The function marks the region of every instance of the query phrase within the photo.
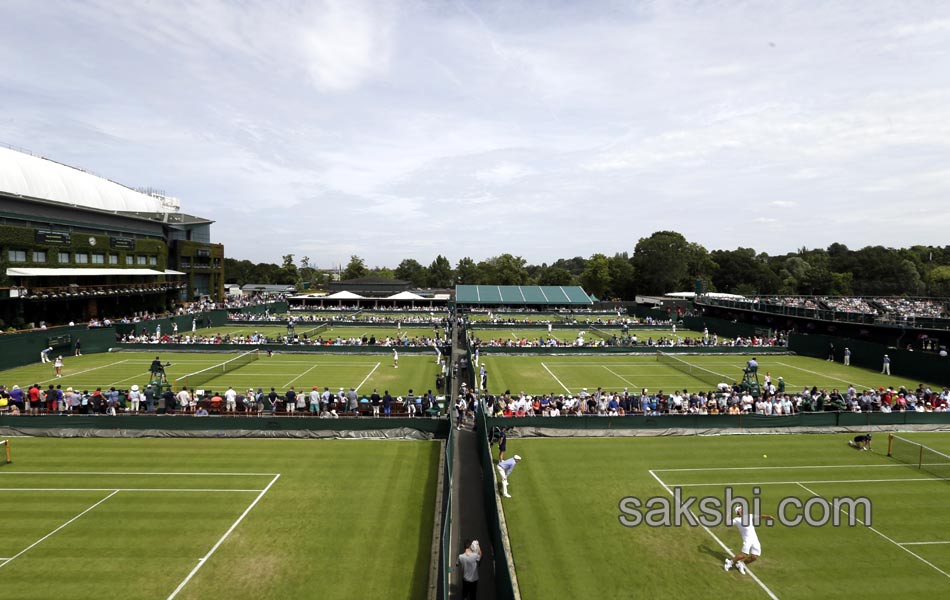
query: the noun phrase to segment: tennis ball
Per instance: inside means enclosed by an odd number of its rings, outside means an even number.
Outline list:
[[[763,454],[763,458],[767,458],[767,454]]]

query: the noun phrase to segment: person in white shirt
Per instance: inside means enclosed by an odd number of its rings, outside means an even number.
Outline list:
[[[130,402],[131,412],[138,412],[140,408],[141,396],[138,385],[133,385],[130,390],[128,397]]]
[[[54,361],[54,370],[56,379],[62,377],[63,362],[63,358],[60,354]]]
[[[52,347],[48,347],[40,352],[41,363],[47,363],[51,362],[48,356],[49,352],[51,352],[53,348]]]
[[[394,368],[398,368],[398,353],[396,349],[394,347],[393,352],[393,358]]]
[[[226,412],[236,412],[236,399],[237,393],[230,385],[225,394],[225,408]]]
[[[742,549],[731,559],[726,559],[723,567],[727,572],[734,564],[741,574],[746,574],[746,566],[757,560],[761,553],[761,546],[755,528],[755,524],[758,520],[754,514],[750,514],[744,519],[742,506],[738,506],[735,510],[735,517],[731,520],[731,525],[738,528],[742,539]],[[775,521],[773,516],[763,514],[758,517],[770,521]]]
[[[177,402],[179,407],[181,408],[182,412],[188,412],[191,406],[191,397],[187,388],[183,388],[177,395]]]
[[[508,492],[508,479],[514,468],[521,459],[520,455],[514,455],[512,458],[501,461],[497,464],[497,469],[500,474],[504,497],[511,498],[510,494]]]

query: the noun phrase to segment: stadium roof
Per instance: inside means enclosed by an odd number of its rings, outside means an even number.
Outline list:
[[[142,193],[107,179],[57,162],[0,146],[0,193],[52,201],[81,207],[111,211],[157,213],[177,212],[178,208],[177,200]]]
[[[461,304],[502,305],[552,305],[556,306],[571,305],[593,305],[593,299],[579,286],[498,286],[476,285],[457,285],[456,290],[456,303]]]
[[[161,271],[150,269],[104,268],[9,268],[5,271],[7,276],[16,277],[34,277],[65,276],[69,277],[92,276],[149,276],[172,275],[184,275],[185,273],[171,270]]]
[[[357,294],[347,291],[342,291],[323,297],[326,299],[349,300],[352,299],[366,299],[366,298]]]

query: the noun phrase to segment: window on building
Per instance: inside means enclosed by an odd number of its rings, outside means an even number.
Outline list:
[[[57,259],[59,263],[66,264],[71,262],[70,252],[62,252],[62,251],[58,253],[58,257]]]
[[[83,253],[77,252],[74,257],[75,263],[80,264],[89,264],[89,256],[87,253]]]
[[[134,256],[132,255],[127,255],[126,258],[126,265],[130,265],[130,266],[134,264]]]
[[[157,257],[155,256],[149,256],[148,258],[148,262],[150,266],[157,266]]]
[[[118,265],[119,263],[119,258],[117,254],[109,254],[108,260],[110,265]]]
[[[142,266],[146,265],[146,256],[142,255],[138,255],[137,257],[136,255],[136,264],[138,265],[142,265]]]
[[[9,262],[26,262],[26,250],[21,250],[9,249],[8,252],[8,258]]]
[[[105,264],[105,253],[92,253],[92,264],[98,264],[100,265]]]
[[[44,251],[33,250],[32,254],[34,263],[47,263],[47,253]]]

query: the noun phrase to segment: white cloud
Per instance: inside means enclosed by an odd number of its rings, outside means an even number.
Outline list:
[[[181,198],[184,211],[216,219],[214,234],[235,257],[277,261],[284,253],[309,254],[316,264],[345,263],[354,252],[371,264],[393,266],[408,255],[427,264],[438,252],[456,259],[511,252],[540,263],[565,256],[631,251],[638,238],[672,227],[711,249],[746,246],[779,253],[812,241],[794,238],[819,224],[851,247],[879,241],[881,227],[921,210],[929,216],[914,225],[914,242],[944,244],[950,216],[941,203],[950,189],[950,84],[943,71],[950,57],[950,5],[872,1],[753,3],[729,0],[698,3],[539,3],[526,1],[445,3],[332,0],[296,4],[210,0],[190,3],[9,0],[0,4],[1,140],[133,185],[153,185]],[[596,230],[581,218],[592,215],[611,222],[609,231]],[[252,244],[241,236],[263,230]]]

